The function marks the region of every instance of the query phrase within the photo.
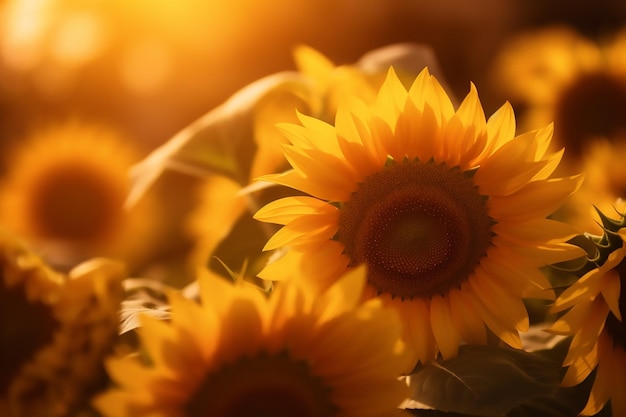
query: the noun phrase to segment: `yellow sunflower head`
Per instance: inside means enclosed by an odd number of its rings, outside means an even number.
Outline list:
[[[117,334],[119,305],[121,300],[123,271],[119,264],[103,260],[95,260],[79,265],[66,276],[51,270],[40,259],[4,231],[0,231],[0,349],[0,414],[15,417],[62,417],[70,415],[86,403],[87,397],[101,386],[105,380],[102,365],[103,358],[109,351]]]
[[[228,246],[222,239],[244,222],[247,230],[259,230],[259,224],[251,220],[251,216],[263,203],[277,198],[276,189],[239,195],[240,189],[259,176],[284,170],[287,165],[281,148],[287,141],[278,128],[277,123],[298,123],[296,110],[323,120],[332,120],[336,113],[340,98],[346,95],[358,97],[368,104],[375,102],[376,93],[386,76],[389,62],[394,62],[400,69],[400,79],[409,84],[428,62],[438,68],[434,56],[428,47],[412,44],[395,44],[370,51],[355,63],[337,65],[315,49],[302,45],[295,48],[294,55],[298,71],[296,79],[275,73],[271,79],[261,80],[249,85],[223,105],[231,111],[237,109],[236,116],[231,115],[221,127],[219,117],[211,119],[222,136],[224,131],[229,132],[228,137],[241,131],[241,126],[252,125],[252,130],[246,133],[245,138],[254,138],[254,147],[236,143],[232,149],[240,156],[242,148],[253,150],[254,155],[248,162],[239,162],[239,169],[244,176],[230,175],[231,181],[224,175],[205,173],[206,179],[199,188],[197,205],[188,218],[186,229],[194,243],[190,262],[194,267],[212,262],[211,255],[219,256],[222,260],[230,262],[233,253],[257,253],[262,245],[255,239],[238,240],[229,253],[214,254],[219,245]],[[187,155],[179,155],[176,159],[189,161],[190,156],[204,155],[211,136],[205,132],[199,138],[205,148],[195,147],[184,151]],[[268,228],[273,233],[273,226],[261,224],[261,239],[266,239]],[[254,102],[250,115],[240,110],[250,105],[250,101]],[[217,155],[216,159],[230,161],[229,157]],[[245,97],[244,101],[231,101],[238,96]],[[216,135],[211,139],[217,142],[220,138]],[[154,166],[146,172],[154,173]],[[245,168],[249,162],[250,169]]]
[[[108,129],[78,122],[69,122],[41,131],[17,146],[7,163],[6,174],[0,184],[0,224],[42,249],[59,264],[65,265],[94,256],[111,256],[134,261],[150,247],[149,233],[157,225],[153,218],[157,208],[150,200],[130,211],[126,211],[123,205],[130,186],[129,169],[139,158],[138,152],[129,141]]]
[[[201,304],[184,298],[177,293],[171,293],[171,323],[147,317],[143,318],[139,333],[147,361],[136,357],[113,358],[106,367],[117,386],[96,398],[94,405],[104,416],[235,417],[252,415],[325,417],[340,416],[392,416],[407,394],[407,386],[397,378],[408,364],[406,352],[399,339],[401,327],[394,310],[384,308],[378,299],[361,304],[360,299],[365,280],[364,271],[359,269],[346,275],[325,293],[317,296],[296,281],[282,283],[268,297],[257,288],[249,285],[234,285],[205,271],[199,278]]]
[[[569,367],[562,383],[567,386],[578,384],[588,377],[592,371],[596,371],[589,399],[581,415],[596,415],[609,401],[613,416],[626,415],[626,399],[624,395],[626,388],[626,279],[626,247],[623,242],[626,238],[625,218],[623,213],[617,221],[602,215],[605,234],[600,237],[588,237],[594,243],[597,250],[589,259],[589,265],[596,267],[586,273],[559,296],[552,307],[554,313],[569,310],[555,322],[549,330],[554,333],[573,336],[563,365]]]
[[[576,233],[567,225],[546,218],[578,187],[580,177],[551,178],[562,153],[549,153],[551,126],[515,137],[513,109],[507,103],[486,121],[474,85],[457,111],[435,78],[425,69],[407,91],[391,69],[372,107],[347,97],[336,113],[335,126],[307,116],[300,116],[301,124],[280,125],[291,142],[284,152],[293,170],[262,178],[300,190],[309,195],[280,199],[265,206],[255,215],[258,220],[285,225],[266,244],[266,249],[289,247],[287,254],[261,271],[262,278],[276,279],[291,268],[301,265],[307,278],[324,289],[346,270],[364,262],[368,267],[368,296],[379,295],[400,310],[406,324],[406,337],[421,362],[431,361],[440,352],[447,358],[455,355],[460,342],[486,343],[486,326],[509,345],[521,347],[518,330],[526,330],[529,322],[522,296],[551,297],[550,285],[538,267],[583,255],[582,249],[562,243]]]
[[[550,27],[528,32],[515,37],[505,44],[493,63],[493,76],[495,89],[508,97],[523,109],[524,129],[535,128],[554,120],[556,145],[566,147],[566,157],[576,161],[586,151],[587,141],[599,137],[623,136],[626,132],[626,120],[623,116],[623,110],[626,106],[626,66],[623,58],[626,46],[626,35],[622,34],[612,38],[593,40],[585,38],[570,28],[561,26]]]

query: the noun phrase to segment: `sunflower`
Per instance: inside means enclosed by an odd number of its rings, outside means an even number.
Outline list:
[[[388,67],[392,64],[401,81],[409,85],[420,71],[427,66],[436,74],[440,74],[438,62],[431,50],[424,45],[404,43],[390,45],[370,51],[364,55],[357,61],[351,64],[337,65],[320,52],[306,45],[300,45],[294,49],[294,58],[298,71],[310,82],[312,89],[309,105],[311,109],[311,115],[325,121],[332,122],[342,95],[356,96],[367,104],[375,102],[377,92],[384,81]]]
[[[0,347],[0,415],[15,417],[54,417],[69,416],[86,403],[87,396],[101,387],[105,379],[102,361],[111,348],[117,334],[119,304],[121,300],[123,271],[119,264],[103,260],[95,260],[79,265],[66,276],[51,269],[12,236],[0,230]]]
[[[235,417],[252,415],[291,416],[373,416],[394,415],[407,394],[407,386],[397,378],[409,359],[400,340],[401,327],[394,310],[386,309],[377,299],[360,305],[359,299],[365,283],[365,272],[358,268],[341,279],[320,297],[297,281],[281,283],[268,297],[257,288],[240,281],[235,285],[202,269],[199,279],[201,305],[171,292],[171,322],[167,323],[150,317],[142,317],[139,335],[148,361],[135,356],[111,359],[106,366],[117,387],[97,396],[93,404],[105,416]]]
[[[130,262],[137,262],[146,252],[150,246],[149,232],[155,228],[154,214],[158,208],[150,198],[132,211],[125,211],[123,204],[130,187],[128,170],[139,158],[138,152],[126,139],[109,129],[79,122],[69,122],[38,132],[17,146],[7,162],[6,176],[0,184],[0,223],[46,253],[48,259],[64,266],[95,256],[118,257]]]
[[[235,228],[238,221],[246,221],[262,205],[276,198],[276,190],[265,190],[238,196],[239,191],[260,175],[282,171],[288,166],[280,146],[288,142],[277,127],[278,123],[297,123],[296,110],[326,121],[334,119],[340,97],[347,95],[356,96],[368,103],[374,103],[378,89],[384,80],[389,62],[394,62],[401,70],[401,79],[409,83],[427,63],[437,67],[434,56],[427,47],[409,44],[396,44],[370,51],[355,63],[338,65],[318,51],[303,44],[293,50],[299,77],[289,83],[276,75],[272,84],[261,80],[247,87],[224,104],[228,108],[245,108],[246,104],[231,105],[232,99],[242,96],[255,101],[251,114],[242,113],[228,120],[232,125],[221,128],[237,133],[241,126],[250,125],[251,131],[246,133],[255,141],[254,146],[238,145],[238,156],[245,154],[241,149],[255,149],[253,157],[239,167],[242,175],[228,177],[217,174],[206,175],[206,179],[198,189],[197,206],[191,211],[186,223],[187,234],[195,243],[189,260],[194,272],[198,265],[205,266],[218,246],[228,247],[222,240]],[[242,246],[239,240],[229,253],[222,252],[219,256],[224,260],[234,259],[236,253],[241,253],[244,246],[251,249],[247,254],[258,252],[262,245],[256,245],[256,240],[265,240],[275,231],[265,224],[259,238],[252,237]],[[200,150],[188,151],[195,157],[204,153]],[[251,88],[256,94],[241,94]],[[254,229],[255,225],[247,225],[248,229]],[[221,157],[220,160],[229,160],[229,157]]]
[[[626,416],[626,399],[624,395],[626,388],[626,323],[624,319],[626,315],[626,249],[624,242],[626,230],[622,216],[620,223],[613,223],[614,230],[608,230],[604,240],[596,240],[600,252],[609,252],[605,260],[600,259],[600,265],[585,274],[558,297],[551,310],[555,313],[570,309],[548,329],[554,333],[573,336],[564,364],[568,369],[563,381],[563,385],[572,386],[580,383],[587,378],[595,368],[596,372],[588,401],[581,415],[596,415],[609,401],[613,416]]]
[[[368,267],[367,297],[378,295],[400,312],[406,326],[406,337],[420,362],[433,361],[439,352],[446,358],[456,355],[460,342],[484,344],[487,340],[486,326],[509,345],[522,348],[518,331],[526,331],[530,322],[521,297],[551,298],[553,294],[539,267],[582,255],[581,249],[563,242],[576,233],[567,225],[546,218],[578,187],[580,177],[550,178],[562,153],[547,153],[552,131],[551,126],[515,137],[513,109],[506,103],[487,122],[474,85],[456,112],[438,81],[425,69],[407,91],[391,69],[373,107],[347,98],[338,110],[334,127],[311,117],[300,116],[302,125],[288,124],[281,126],[292,144],[284,149],[293,170],[261,178],[303,191],[308,196],[289,197],[272,202],[256,213],[257,220],[285,225],[266,243],[265,250],[288,247],[287,254],[265,267],[259,276],[275,280],[291,268],[301,264],[306,276],[319,287],[326,288],[346,270],[364,262]]]
[[[626,107],[626,62],[623,58],[626,47],[626,30],[616,34],[611,38],[594,40],[588,39],[567,26],[551,26],[520,34],[505,43],[493,64],[494,88],[524,109],[524,128],[535,128],[551,121],[555,122],[555,141],[557,145],[566,147],[566,158],[573,163],[586,151],[586,141],[600,137],[623,136],[626,131],[626,119],[623,112]]]

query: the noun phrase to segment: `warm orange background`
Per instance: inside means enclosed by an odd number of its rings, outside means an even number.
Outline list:
[[[552,22],[567,22],[584,33],[591,35],[621,26],[626,19],[626,3],[619,1],[601,1],[479,0],[468,2],[449,0],[214,0],[5,0],[0,8],[0,150],[42,124],[77,117],[108,124],[140,142],[147,152],[252,80],[273,72],[294,68],[291,52],[294,44],[305,43],[318,49],[338,64],[352,62],[370,49],[391,43],[410,41],[431,44],[454,94],[465,95],[470,79],[477,84],[488,114],[501,102],[491,102],[484,78],[491,58],[502,41],[520,29]]]

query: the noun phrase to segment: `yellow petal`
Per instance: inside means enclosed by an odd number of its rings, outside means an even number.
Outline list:
[[[298,45],[294,50],[293,55],[296,66],[300,72],[321,82],[326,82],[331,75],[335,68],[334,63],[321,53],[318,51],[306,45]]]
[[[254,216],[255,219],[266,222],[284,225],[297,219],[301,216],[317,215],[323,213],[336,213],[339,209],[319,199],[306,196],[297,196],[295,197],[287,197],[277,200],[272,201],[260,209]]]
[[[579,187],[582,177],[580,176],[570,176],[572,177],[558,178],[531,182],[513,194],[505,196],[493,196],[489,199],[488,203],[490,215],[498,221],[526,221],[547,216],[556,210],[565,202],[566,198],[570,195]]]
[[[487,343],[487,336],[485,324],[473,308],[471,302],[467,301],[463,292],[458,289],[451,289],[448,294],[450,306],[451,318],[460,335],[466,343],[479,345]]]
[[[311,216],[303,216],[292,221],[287,224],[273,235],[266,243],[263,250],[270,250],[279,248],[285,246],[305,246],[310,243],[315,244],[329,240],[335,235],[338,229],[337,218],[336,213],[322,213],[321,215]]]
[[[590,313],[591,303],[587,302],[578,304],[562,316],[547,329],[548,332],[564,335],[573,335],[583,327]]]
[[[351,191],[332,189],[327,188],[329,184],[325,184],[302,177],[296,170],[290,170],[283,173],[263,176],[258,178],[257,180],[271,182],[292,188],[321,199],[328,201],[346,201]]]
[[[492,228],[494,232],[510,241],[523,245],[534,245],[555,242],[559,241],[563,242],[579,234],[578,230],[572,226],[566,223],[549,219],[540,218],[538,219],[533,219],[523,222],[513,222],[501,221],[495,224]]]
[[[400,81],[393,68],[391,67],[388,71],[384,82],[381,87],[374,106],[376,114],[380,116],[384,120],[391,126],[395,126],[398,115],[405,105],[408,95],[407,91]]]
[[[437,350],[433,333],[430,321],[430,314],[429,307],[426,302],[420,299],[415,299],[411,301],[405,301],[395,300],[393,303],[398,310],[405,325],[404,336],[408,341],[408,345],[413,351],[414,356],[422,363],[428,363],[435,359],[437,355]]]
[[[333,189],[340,199],[329,199],[335,201],[346,201],[351,193],[356,187],[357,179],[361,176],[353,171],[343,158],[339,158],[320,151],[311,149],[307,150],[290,146],[284,147],[284,155],[291,165],[299,174],[310,182],[317,183],[321,187]]]
[[[432,330],[436,341],[444,359],[447,359],[457,355],[460,339],[452,320],[447,300],[439,295],[431,296],[430,311],[430,318]]]
[[[595,345],[593,349],[588,352],[577,361],[570,365],[562,382],[562,385],[568,387],[577,385],[585,379],[593,369],[597,363],[597,345]]]
[[[494,113],[490,117],[487,122],[487,128],[489,140],[484,152],[479,159],[483,159],[505,144],[512,140],[515,136],[516,127],[513,109],[509,102],[507,102]]]
[[[621,288],[621,278],[618,272],[614,270],[610,270],[605,276],[602,283],[601,291],[604,299],[607,303],[612,313],[621,321],[623,320],[620,309],[620,302],[625,300],[620,300]]]
[[[475,309],[485,323],[499,338],[512,347],[519,349],[523,348],[522,342],[518,332],[516,331],[513,323],[508,323],[503,320],[499,311],[495,312],[487,307],[491,301],[489,293],[485,294],[484,290],[479,286],[480,294],[474,290],[474,285],[467,285],[462,290],[468,294],[467,299],[471,300],[473,308]],[[475,280],[470,280],[470,284]]]
[[[299,270],[301,266],[301,262],[302,254],[293,250],[289,250],[278,259],[268,263],[257,275],[261,278],[268,281],[284,281],[293,278],[295,271]]]
[[[573,284],[561,293],[551,308],[550,311],[554,313],[559,312],[582,302],[590,302],[596,297],[599,291],[598,284],[602,281],[596,277],[601,274],[601,270],[595,269],[586,274]]]
[[[352,310],[361,302],[367,278],[367,270],[365,265],[363,265],[349,270],[334,284],[325,292],[323,299],[323,312],[322,316],[327,320],[333,317],[338,316]]]
[[[468,169],[474,167],[469,165],[482,151],[486,143],[487,137],[487,133],[485,115],[473,82],[470,86],[470,91],[461,104],[455,115],[450,120],[447,124],[444,133],[443,139],[444,153],[449,166],[461,166],[461,169]]]
[[[480,265],[475,269],[476,275],[469,279],[470,284],[475,293],[480,297],[487,310],[500,317],[503,323],[512,326],[520,331],[527,331],[529,327],[529,320],[527,311],[519,295],[512,294],[510,290],[500,279],[492,278],[490,273]]]

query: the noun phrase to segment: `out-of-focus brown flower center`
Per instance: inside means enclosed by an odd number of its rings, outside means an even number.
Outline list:
[[[312,374],[309,365],[301,360],[293,360],[286,353],[276,355],[261,354],[255,357],[241,359],[234,363],[225,365],[208,375],[185,406],[186,417],[293,417],[331,417],[337,415],[337,408],[331,401],[330,390],[321,379]]]
[[[606,73],[593,73],[580,77],[561,94],[556,104],[554,120],[555,128],[555,137],[565,149],[568,157],[579,158],[583,153],[589,140],[601,137],[611,138],[622,137],[626,136],[626,81]]]
[[[6,393],[13,379],[27,362],[31,360],[38,351],[53,341],[54,334],[59,325],[50,307],[42,302],[29,300],[23,285],[19,284],[9,288],[5,283],[2,261],[0,261],[0,390],[0,397]]]
[[[30,208],[35,225],[41,234],[51,239],[68,240],[96,240],[107,236],[118,223],[123,212],[123,201],[126,191],[111,179],[89,167],[79,166],[66,166],[50,172],[47,177],[41,179],[37,189],[33,191],[33,200]]]
[[[336,238],[345,245],[345,252],[351,260],[352,266],[365,262],[368,266],[368,281],[378,292],[401,298],[430,297],[435,294],[444,294],[453,287],[459,286],[473,270],[485,253],[493,235],[491,229],[493,221],[488,215],[485,197],[479,194],[471,179],[471,173],[441,164],[408,161],[400,164],[391,163],[382,171],[367,178],[340,210],[339,231]]]

